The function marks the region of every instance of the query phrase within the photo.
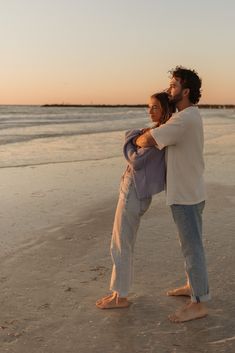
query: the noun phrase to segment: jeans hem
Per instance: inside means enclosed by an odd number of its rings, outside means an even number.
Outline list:
[[[191,301],[194,303],[206,302],[210,300],[211,298],[210,294],[205,294],[207,295],[198,296],[194,296],[192,295],[191,297]]]

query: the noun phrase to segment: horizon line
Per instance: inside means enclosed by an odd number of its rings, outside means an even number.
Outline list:
[[[2,106],[25,106],[46,107],[95,107],[93,108],[100,107],[148,107],[148,104],[144,103],[136,104],[84,104],[64,103],[53,103],[51,104],[0,104],[0,108]],[[235,104],[227,104],[215,103],[217,104],[211,103],[201,103],[197,104],[195,104],[199,107],[216,107],[221,108],[225,107],[230,108],[235,108]]]

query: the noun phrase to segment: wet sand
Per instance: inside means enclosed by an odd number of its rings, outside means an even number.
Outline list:
[[[206,147],[208,201],[204,214],[204,238],[212,299],[209,305],[210,312],[207,318],[181,324],[172,324],[166,317],[187,300],[183,298],[170,298],[165,295],[166,290],[184,283],[184,272],[183,261],[170,211],[165,205],[164,193],[155,197],[152,206],[144,217],[139,231],[135,255],[135,282],[129,299],[134,303],[129,309],[102,311],[95,308],[95,301],[108,292],[111,267],[109,248],[112,225],[117,198],[118,181],[124,164],[121,157],[99,161],[20,168],[1,170],[2,195],[1,230],[1,266],[0,283],[1,289],[0,336],[0,352],[21,353],[94,353],[170,353],[235,352],[234,294],[235,289],[234,272],[235,261],[234,254],[234,209],[235,191],[231,181],[231,143],[218,150],[219,141]]]

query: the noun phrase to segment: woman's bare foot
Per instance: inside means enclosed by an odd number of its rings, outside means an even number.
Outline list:
[[[127,298],[120,298],[116,292],[115,292],[111,294],[98,300],[97,299],[96,305],[98,308],[103,309],[109,309],[122,308],[126,308],[130,306],[131,304],[132,303],[128,301]]]
[[[176,312],[168,317],[169,318],[171,322],[177,323],[189,321],[202,318],[208,315],[208,310],[204,303],[194,303],[190,302],[190,303],[176,311]]]
[[[113,297],[113,293],[111,294],[110,294],[107,296],[101,298],[96,301],[96,305],[99,304],[100,304],[105,300],[111,297],[112,295]]]
[[[187,283],[186,285],[172,290],[170,290],[167,292],[167,296],[189,296],[190,298],[191,294],[191,290],[189,285]]]

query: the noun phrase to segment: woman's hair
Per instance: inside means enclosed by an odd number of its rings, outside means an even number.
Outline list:
[[[172,115],[176,110],[175,104],[169,101],[169,98],[167,93],[165,92],[160,92],[152,95],[151,98],[154,98],[158,100],[159,101],[163,112],[162,117],[159,123],[159,125],[166,123]]]

